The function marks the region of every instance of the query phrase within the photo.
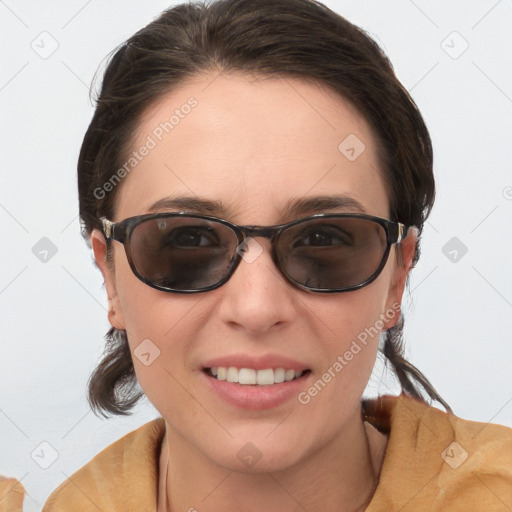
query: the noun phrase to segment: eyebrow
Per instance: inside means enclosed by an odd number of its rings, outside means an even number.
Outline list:
[[[366,209],[364,207],[359,201],[352,197],[347,195],[335,195],[331,196],[327,195],[316,196],[292,199],[285,210],[286,215],[293,216],[305,213],[321,213],[327,210],[341,209],[353,212],[366,213]]]
[[[292,217],[307,213],[311,214],[340,209],[352,212],[367,213],[366,209],[359,201],[352,197],[347,195],[323,195],[300,198],[295,198],[289,201],[282,213],[284,217]],[[185,211],[193,213],[208,214],[214,216],[225,217],[229,216],[229,208],[221,202],[192,196],[181,196],[164,198],[151,205],[148,209],[148,213],[167,211]]]
[[[191,196],[179,196],[181,197],[170,198],[170,197],[161,199],[153,204],[147,209],[149,213],[159,212],[163,210],[175,210],[179,211],[184,210],[197,213],[207,213],[213,215],[218,215],[226,212],[226,208],[220,202],[212,200],[203,199]]]

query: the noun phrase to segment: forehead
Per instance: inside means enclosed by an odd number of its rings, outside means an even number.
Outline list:
[[[383,216],[388,215],[388,199],[378,159],[376,140],[369,125],[352,105],[327,87],[295,78],[255,78],[244,74],[209,73],[196,76],[152,104],[142,116],[125,158],[130,169],[117,192],[116,218],[145,213],[154,203],[167,197],[192,196],[221,202],[233,220],[262,223],[282,212],[290,201],[310,196],[345,195],[363,204],[368,213]]]

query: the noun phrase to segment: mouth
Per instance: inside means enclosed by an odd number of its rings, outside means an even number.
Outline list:
[[[277,368],[258,369],[248,368],[224,367],[218,367],[204,368],[204,372],[211,378],[221,381],[225,381],[245,386],[271,386],[276,384],[280,384],[297,380],[305,376],[310,373],[310,369],[304,370],[285,369],[281,367]]]

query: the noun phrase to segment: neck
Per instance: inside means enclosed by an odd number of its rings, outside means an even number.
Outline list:
[[[273,472],[251,473],[240,473],[217,465],[191,448],[185,439],[177,434],[166,423],[166,433],[163,440],[160,461],[160,477],[158,497],[158,512],[187,511],[215,512],[221,510],[228,512],[242,510],[258,512],[262,510],[270,512],[302,512],[306,510],[336,510],[342,512],[364,511],[370,501],[376,488],[388,438],[360,418],[341,434],[313,455],[289,468]]]

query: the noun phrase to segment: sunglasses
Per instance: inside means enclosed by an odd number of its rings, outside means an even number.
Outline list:
[[[371,283],[379,276],[387,261],[391,246],[400,243],[407,235],[408,228],[403,224],[364,214],[320,214],[275,226],[238,226],[220,218],[183,212],[150,214],[133,217],[114,223],[102,216],[101,221],[108,246],[113,239],[123,244],[129,264],[135,276],[148,285],[162,291],[177,293],[197,293],[216,289],[228,281],[242,260],[250,261],[248,248],[253,237],[270,238],[272,259],[283,276],[293,285],[300,289],[316,292],[344,292],[359,289]]]

